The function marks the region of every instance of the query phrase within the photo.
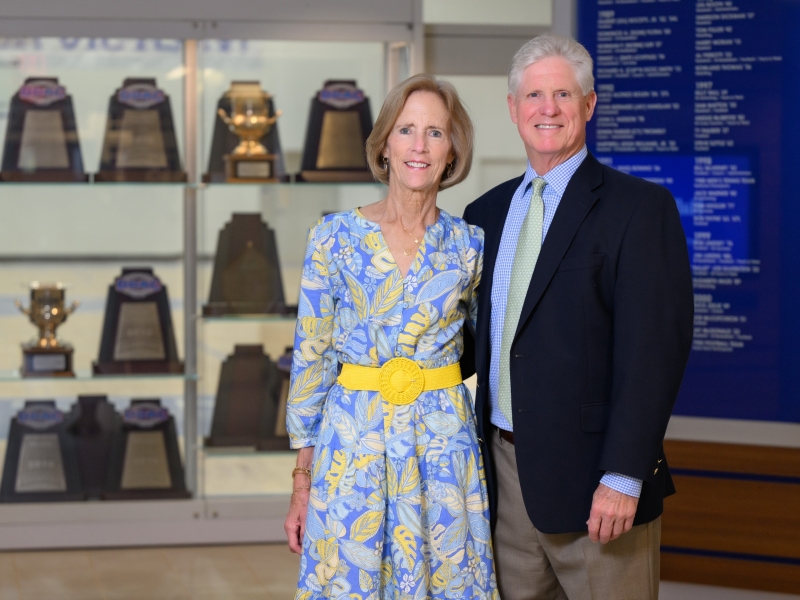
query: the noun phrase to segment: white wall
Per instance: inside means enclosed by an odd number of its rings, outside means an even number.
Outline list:
[[[505,0],[492,2],[484,0],[424,0],[423,7],[423,19],[426,24],[468,24],[491,25],[550,25],[552,21],[552,6],[553,0]]]

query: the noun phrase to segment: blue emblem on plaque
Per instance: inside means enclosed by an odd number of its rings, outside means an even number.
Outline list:
[[[365,98],[364,92],[351,84],[338,82],[326,86],[319,92],[319,100],[328,105],[338,109],[345,109],[353,106],[363,101]]]
[[[137,83],[126,86],[118,91],[118,101],[135,109],[144,109],[153,107],[163,102],[166,97],[163,91],[152,85],[144,83]]]
[[[150,428],[169,420],[169,413],[166,409],[155,403],[142,403],[136,404],[125,410],[123,417],[125,423],[132,424],[144,428]]]
[[[143,272],[133,272],[120,276],[115,283],[115,290],[132,298],[141,299],[161,291],[162,285],[158,278],[150,274]]]
[[[24,101],[40,106],[46,106],[67,98],[66,88],[53,81],[45,80],[35,80],[23,85],[19,92],[19,98]]]
[[[24,408],[17,413],[16,418],[19,423],[27,427],[38,430],[44,430],[63,422],[64,418],[64,414],[59,410],[53,406],[39,405],[32,405]]]

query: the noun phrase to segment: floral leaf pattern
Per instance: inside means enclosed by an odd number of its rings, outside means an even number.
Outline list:
[[[286,423],[292,448],[315,446],[310,497],[296,599],[403,600],[471,599],[498,600],[483,465],[476,437],[472,401],[465,385],[423,393],[409,406],[390,405],[378,392],[349,390],[336,383],[340,363],[378,367],[396,356],[408,357],[427,369],[456,364],[463,351],[462,328],[475,323],[483,252],[483,232],[442,211],[436,223],[429,227],[406,277],[401,274],[378,227],[356,210],[324,217],[310,231],[302,275]]]

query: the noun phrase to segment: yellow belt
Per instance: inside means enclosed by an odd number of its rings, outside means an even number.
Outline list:
[[[370,367],[344,363],[337,381],[345,388],[358,391],[379,391],[386,400],[394,404],[403,405],[412,403],[422,391],[426,391],[449,388],[461,384],[463,380],[459,363],[444,367],[432,369],[423,369],[415,362],[407,358],[401,357],[389,360],[381,367]]]

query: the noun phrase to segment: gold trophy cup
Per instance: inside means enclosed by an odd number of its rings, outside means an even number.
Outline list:
[[[20,301],[15,301],[16,306],[29,317],[30,321],[39,328],[39,337],[30,342],[22,344],[23,354],[23,362],[22,373],[23,377],[74,377],[72,366],[73,349],[71,345],[58,341],[55,331],[79,305],[75,301],[69,308],[65,308],[65,289],[62,284],[42,284],[35,282],[30,285],[30,308],[24,308]]]
[[[226,168],[226,178],[228,182],[276,182],[274,164],[276,156],[270,153],[260,140],[268,134],[282,112],[278,111],[270,118],[268,101],[272,96],[261,90],[258,83],[240,83],[226,94],[231,98],[231,110],[229,116],[221,107],[218,111],[219,116],[232,132],[240,138],[240,143],[232,152],[224,157]]]

